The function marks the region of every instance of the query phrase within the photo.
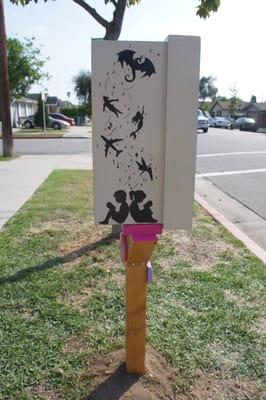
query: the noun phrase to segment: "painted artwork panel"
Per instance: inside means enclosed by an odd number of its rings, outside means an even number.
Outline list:
[[[163,217],[164,152],[164,141],[165,129],[164,124],[165,104],[166,60],[166,43],[104,41],[95,39],[92,43],[92,100],[93,122],[93,157],[94,179],[94,207],[95,223],[102,224],[162,223]]]
[[[200,46],[199,37],[179,36],[169,36],[166,42],[129,42],[94,40],[92,44],[92,102],[93,136],[94,202],[95,224],[121,224],[162,223],[166,229],[187,229],[191,228],[195,172]]]

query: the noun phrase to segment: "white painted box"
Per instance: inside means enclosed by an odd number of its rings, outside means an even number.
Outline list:
[[[94,187],[94,215],[96,224],[139,224],[162,223],[166,229],[187,228],[191,226],[194,188],[199,70],[200,39],[196,37],[169,36],[166,42],[139,42],[92,40],[92,120]]]

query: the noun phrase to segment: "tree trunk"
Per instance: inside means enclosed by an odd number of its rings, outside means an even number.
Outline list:
[[[106,29],[106,33],[104,37],[104,40],[118,40],[118,39],[120,35],[120,33],[119,28],[111,26],[109,26],[111,27]]]
[[[106,28],[106,33],[104,37],[104,40],[118,40],[118,39],[120,35],[125,12],[127,1],[128,0],[118,0],[117,3],[116,7],[113,14],[113,18],[112,22],[110,22]]]
[[[3,0],[0,0],[0,89],[0,113],[2,121],[2,128],[3,150],[3,156],[13,156],[13,141],[11,121],[10,105],[9,82],[8,72],[7,49],[7,42],[6,37],[5,26],[4,11]]]

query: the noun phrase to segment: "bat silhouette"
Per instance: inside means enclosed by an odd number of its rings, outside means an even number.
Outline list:
[[[124,50],[116,54],[118,55],[118,60],[119,61],[123,69],[124,64],[130,66],[132,71],[132,78],[128,75],[125,76],[125,80],[128,82],[132,82],[135,80],[136,76],[136,71],[144,72],[144,74],[140,77],[142,78],[146,76],[150,77],[153,73],[156,73],[154,65],[151,60],[146,57],[145,58],[141,56],[141,57],[134,58],[135,51],[129,50]]]
[[[145,172],[149,172],[148,173],[150,177],[151,181],[153,181],[153,177],[152,168],[150,164],[148,166],[142,156],[141,161],[141,163],[137,161],[136,162],[140,171],[143,171],[139,174],[141,175]]]

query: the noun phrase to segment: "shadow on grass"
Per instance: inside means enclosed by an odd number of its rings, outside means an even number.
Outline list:
[[[122,364],[109,377],[90,393],[86,400],[119,400],[123,394],[125,394],[139,379],[141,375],[135,374],[127,374],[126,371],[125,364]]]
[[[22,280],[28,277],[29,275],[56,267],[75,260],[104,245],[108,245],[117,240],[117,237],[112,235],[111,232],[109,235],[103,238],[96,242],[89,244],[78,249],[64,256],[56,257],[45,262],[41,264],[23,269],[10,276],[0,278],[0,285],[2,285],[10,283],[14,283]]]

